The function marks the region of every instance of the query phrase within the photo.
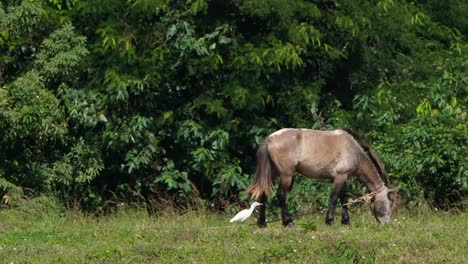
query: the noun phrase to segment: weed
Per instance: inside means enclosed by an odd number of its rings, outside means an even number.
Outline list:
[[[298,225],[303,228],[305,233],[313,231],[317,231],[317,226],[315,222],[313,221],[305,221],[307,222],[301,223]]]

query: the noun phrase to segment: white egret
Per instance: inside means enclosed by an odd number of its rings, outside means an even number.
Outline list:
[[[255,202],[253,202],[249,209],[245,209],[241,211],[237,214],[231,219],[230,218],[230,223],[236,222],[238,221],[242,222],[246,220],[253,212],[257,206],[262,205],[261,203]]]

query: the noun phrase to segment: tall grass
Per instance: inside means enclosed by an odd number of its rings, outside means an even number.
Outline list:
[[[466,232],[468,228],[468,217],[466,212],[451,213],[426,210],[413,211],[401,210],[395,215],[391,225],[379,226],[366,209],[352,208],[351,226],[326,226],[323,222],[323,215],[319,213],[304,216],[296,220],[297,228],[285,229],[277,222],[270,223],[266,229],[260,229],[255,226],[254,217],[241,224],[231,224],[227,221],[231,215],[216,214],[201,210],[178,213],[171,211],[159,212],[157,216],[149,215],[145,211],[136,209],[123,209],[109,216],[94,217],[78,212],[68,211],[58,208],[46,210],[44,206],[38,209],[36,204],[0,211],[0,263],[184,263],[388,263],[468,263],[468,248]]]

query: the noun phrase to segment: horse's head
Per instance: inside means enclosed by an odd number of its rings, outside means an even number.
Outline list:
[[[372,199],[371,204],[371,208],[374,216],[378,222],[382,224],[386,224],[390,222],[391,218],[392,212],[396,205],[396,197],[397,195],[395,190],[385,187],[376,193]]]

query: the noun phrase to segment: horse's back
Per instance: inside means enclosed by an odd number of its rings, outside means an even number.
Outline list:
[[[273,133],[268,137],[269,151],[272,158],[280,171],[285,170],[297,169],[302,174],[307,177],[314,178],[329,178],[336,174],[344,171],[351,170],[354,166],[359,153],[359,148],[350,135],[346,132],[342,130],[324,131],[308,129],[298,129],[289,128],[282,129]]]
[[[332,149],[339,151],[349,143],[351,137],[344,130],[338,130],[326,131],[309,129],[299,128],[300,129],[292,128],[284,128],[269,135],[267,139],[269,144],[281,149],[289,149],[295,147],[297,152],[297,148],[306,148],[301,151],[305,150],[308,152],[314,152],[326,150],[330,151]]]

